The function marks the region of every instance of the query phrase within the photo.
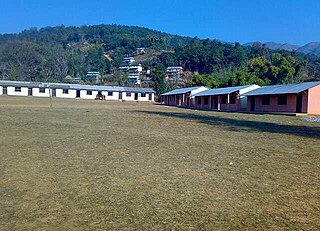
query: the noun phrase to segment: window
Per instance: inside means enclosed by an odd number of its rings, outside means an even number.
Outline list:
[[[92,95],[92,91],[86,91],[86,95]]]
[[[230,96],[230,104],[236,104],[236,96]]]
[[[15,92],[21,92],[21,87],[15,87]]]
[[[263,96],[262,99],[262,105],[270,105],[270,96]]]
[[[126,97],[131,97],[131,93],[130,92],[126,92]]]
[[[204,105],[208,105],[209,103],[209,97],[204,97]]]
[[[113,96],[113,92],[108,92],[108,96]]]
[[[222,96],[221,99],[221,104],[227,104],[227,96]]]
[[[146,97],[146,93],[141,93],[141,97]]]
[[[63,89],[63,93],[62,91],[63,94],[68,94],[69,92],[69,90],[67,89]]]
[[[287,105],[287,95],[281,95],[279,96],[278,97],[278,105]]]
[[[45,93],[45,88],[39,88],[39,93]]]

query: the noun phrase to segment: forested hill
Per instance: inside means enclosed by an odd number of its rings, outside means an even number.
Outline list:
[[[25,30],[18,34],[6,34],[0,35],[0,44],[10,41],[27,41],[49,46],[61,45],[66,48],[67,44],[86,42],[93,44],[101,44],[105,50],[112,50],[121,47],[125,48],[128,52],[133,51],[138,47],[147,47],[151,48],[154,47],[158,49],[168,49],[187,44],[192,39],[185,37],[172,35],[142,27],[132,26],[107,25],[85,26],[78,27],[72,26],[68,27],[62,26],[50,27],[45,27],[38,30],[37,28],[32,28]]]
[[[264,45],[242,46],[238,43],[233,44],[223,43],[215,40],[192,38],[169,34],[141,27],[112,25],[97,25],[97,26],[65,27],[66,26],[47,27],[40,29],[33,28],[25,30],[18,34],[0,34],[0,79],[43,81],[62,81],[67,74],[73,77],[83,77],[87,71],[99,71],[105,75],[113,72],[120,64],[124,55],[132,55],[138,47],[148,48],[150,54],[141,62],[145,68],[158,69],[163,72],[164,67],[176,65],[181,65],[187,72],[186,85],[203,84],[211,86],[221,86],[252,83],[270,84],[317,79],[320,75],[320,60],[318,56],[286,51],[274,51],[265,47]]]

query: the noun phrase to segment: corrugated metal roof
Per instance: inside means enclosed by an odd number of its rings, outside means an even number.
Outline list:
[[[232,93],[249,87],[254,85],[246,85],[244,86],[227,87],[223,88],[210,89],[199,93],[194,95],[196,97],[202,96],[217,95],[223,95]]]
[[[0,80],[0,85],[3,86],[11,86],[26,87],[35,87],[39,86],[39,83],[28,82],[18,81],[10,81]]]
[[[182,94],[193,91],[194,90],[196,90],[202,87],[203,86],[195,86],[197,87],[193,87],[185,88],[177,89],[167,92],[161,95],[164,96],[171,95]]]
[[[285,94],[293,94],[305,91],[305,90],[309,89],[318,85],[320,85],[320,81],[316,82],[307,82],[296,84],[275,85],[271,86],[263,86],[259,88],[244,94],[246,96],[265,95]]]
[[[66,89],[85,90],[106,91],[118,92],[122,92],[143,93],[155,93],[154,89],[148,88],[135,88],[131,87],[113,86],[108,86],[86,85],[77,84],[55,83],[47,83],[33,82],[11,81],[6,81],[0,80],[0,86],[4,86],[23,87],[40,87],[38,88],[48,87],[56,89]]]

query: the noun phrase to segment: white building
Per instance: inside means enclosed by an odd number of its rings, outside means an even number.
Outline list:
[[[73,89],[66,89],[68,88],[61,89],[57,88],[59,89],[55,89],[55,93],[57,98],[77,98],[77,90]]]
[[[146,53],[146,49],[141,47],[142,48],[137,48],[136,50],[136,54],[141,55]]]
[[[167,80],[172,81],[176,81],[180,82],[182,81],[182,77],[181,74],[183,74],[183,68],[180,66],[174,66],[170,67],[167,67],[166,71],[167,79]]]
[[[51,97],[49,96],[60,98],[66,98],[95,99],[98,95],[103,96],[107,100],[135,101],[154,101],[154,97],[155,91],[149,88],[134,88],[115,86],[105,86],[87,85],[73,84],[51,83],[20,82],[18,81],[0,81],[0,95],[17,96],[24,96],[47,97]]]
[[[28,87],[12,86],[8,86],[7,89],[7,95],[16,96],[28,96],[29,92],[29,91]]]
[[[171,67],[167,67],[166,72],[169,74],[177,74],[182,72],[183,70],[184,69],[180,66],[173,66]]]
[[[34,87],[33,89],[32,87],[32,96],[39,97],[49,97],[50,95],[50,89],[45,87],[37,87],[39,88]]]
[[[143,71],[143,68],[141,64],[135,64],[133,65],[123,65],[119,67],[119,71],[120,70],[124,72],[135,73],[139,73]]]
[[[123,59],[123,63],[124,62],[130,65],[131,64],[136,61],[135,60],[133,57],[126,57]]]
[[[141,78],[139,73],[129,73],[128,76],[128,80],[130,83],[137,84],[141,84]]]
[[[119,70],[124,72],[127,73],[128,73],[128,81],[131,83],[136,84],[140,84],[141,82],[141,77],[143,70],[143,68],[141,64],[136,62],[131,62],[133,63],[125,63],[119,67]]]

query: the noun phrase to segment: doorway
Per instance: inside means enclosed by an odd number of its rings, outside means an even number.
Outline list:
[[[134,96],[134,100],[138,100],[138,93],[135,93]]]
[[[77,90],[76,93],[76,97],[79,98],[80,98],[80,90]]]
[[[32,96],[32,88],[28,88],[28,96]]]
[[[301,113],[302,112],[302,108],[303,96],[302,94],[298,94],[297,97],[296,111],[297,113]]]
[[[3,95],[7,95],[7,87],[5,87],[7,86],[3,87]]]
[[[211,109],[218,110],[218,96],[212,96],[211,101]]]
[[[255,101],[256,101],[254,96],[253,96],[251,97],[250,98],[250,111],[255,111]]]

